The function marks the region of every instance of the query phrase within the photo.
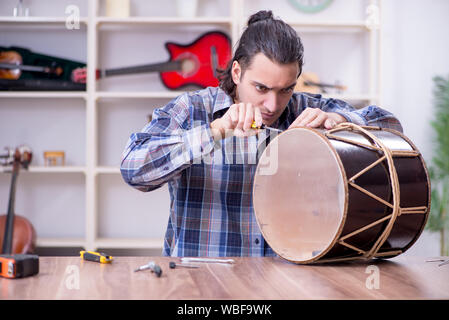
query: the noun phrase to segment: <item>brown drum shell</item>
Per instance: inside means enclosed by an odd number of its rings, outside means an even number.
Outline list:
[[[253,203],[257,220],[264,236],[275,252],[287,260],[297,263],[306,263],[358,259],[363,254],[353,249],[370,250],[390,222],[390,218],[344,240],[348,246],[340,244],[339,239],[392,213],[392,208],[371,197],[348,184],[350,178],[383,156],[383,152],[326,136],[326,131],[303,128],[291,129],[275,138],[272,143],[277,139],[279,146],[279,171],[271,179],[260,175],[259,164],[254,178]],[[333,170],[341,173],[331,173],[340,176],[343,186],[339,192],[344,189],[345,195],[341,209],[335,208],[335,215],[342,215],[335,230],[323,229],[308,232],[334,232],[335,236],[331,234],[327,238],[332,239],[326,247],[316,251],[309,257],[304,257],[294,249],[290,250],[288,246],[296,246],[287,238],[295,238],[295,226],[287,225],[301,222],[311,218],[300,218],[284,211],[290,209],[292,205],[271,205],[266,198],[273,194],[272,203],[290,201],[298,207],[298,215],[304,214],[300,208],[302,204],[314,207],[307,200],[307,183],[297,184],[290,177],[295,175],[296,166],[300,167],[299,161],[319,162],[320,154],[303,155],[299,150],[303,144],[306,150],[323,150],[324,145],[328,146],[326,153],[333,153],[337,164]],[[393,157],[399,187],[401,208],[427,207],[424,213],[398,215],[388,237],[378,251],[379,256],[392,257],[404,252],[416,241],[424,229],[430,207],[430,182],[424,160],[421,155]],[[356,184],[391,204],[392,202],[392,182],[387,161],[386,159],[354,180]],[[411,151],[418,151],[411,141],[402,134],[394,130],[373,128],[369,131],[390,150]],[[316,164],[310,164],[308,171],[302,171],[302,175],[311,176],[302,180],[310,182],[316,193],[322,193],[321,199],[332,190],[337,188],[323,185],[320,191],[320,180],[325,181],[326,167],[318,171]],[[370,141],[361,134],[348,130],[332,133],[337,137],[370,145]],[[291,188],[298,188],[297,195],[303,202],[294,197],[294,192],[283,198],[283,193],[264,185],[270,182],[286,190],[287,186],[282,186],[283,182],[289,183]],[[292,144],[293,138],[283,137],[287,132],[291,136],[297,135],[297,148],[292,152],[281,151],[295,146],[280,146],[283,141]],[[303,142],[310,137],[312,131],[317,144],[324,144],[319,147]],[[332,209],[327,209],[328,213],[322,217],[326,219],[333,214]],[[317,196],[313,196],[311,201],[317,201]],[[265,151],[270,152],[270,144]],[[298,162],[293,159],[284,159],[296,157]],[[260,157],[263,163],[264,154]]]
[[[393,157],[394,165],[397,173],[400,190],[400,208],[425,206],[430,207],[430,183],[425,164],[421,156],[416,157]],[[354,188],[348,188],[348,205],[346,221],[341,234],[345,235],[392,213],[392,209]],[[425,225],[428,214],[404,214],[397,217],[389,236],[380,249],[379,253],[399,250],[403,253],[417,240]],[[379,153],[346,142],[330,139],[330,142],[337,152],[343,165],[347,177],[351,177],[375,161],[380,157]],[[381,164],[371,169],[357,179],[357,184],[388,202],[392,203],[391,179],[385,159]],[[384,129],[370,131],[388,147],[395,150],[417,150],[411,141],[397,131]],[[364,250],[369,250],[385,228],[389,219],[352,237],[344,242]],[[355,256],[354,251],[344,246],[336,244],[323,259],[347,256]],[[342,135],[349,135],[345,131]]]

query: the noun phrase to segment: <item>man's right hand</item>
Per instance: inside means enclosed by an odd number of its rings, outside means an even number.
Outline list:
[[[240,103],[231,105],[226,113],[220,118],[213,121],[210,125],[215,140],[223,139],[224,137],[229,135],[231,131],[233,136],[244,137],[257,134],[258,130],[250,127],[254,121],[257,127],[262,126],[262,117],[260,109],[257,107],[253,107],[251,103]]]

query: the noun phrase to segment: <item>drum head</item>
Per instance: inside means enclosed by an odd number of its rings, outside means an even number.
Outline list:
[[[303,128],[295,128],[286,131],[274,138],[261,155],[257,166],[253,188],[253,203],[257,221],[264,237],[273,250],[283,258],[296,263],[308,263],[319,259],[331,248],[341,232],[344,224],[347,206],[347,192],[346,177],[340,160],[335,150],[324,135],[318,130]]]

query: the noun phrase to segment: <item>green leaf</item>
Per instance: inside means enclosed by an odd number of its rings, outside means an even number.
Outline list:
[[[431,208],[427,222],[426,226],[426,230],[427,229],[431,231],[439,231],[443,228],[443,224],[440,217],[441,215],[441,199],[439,194],[437,190],[433,189],[431,192]]]
[[[429,174],[432,182],[431,199],[431,208],[426,228],[432,231],[440,231],[444,229],[449,229],[449,77],[445,78],[441,76],[437,76],[433,78],[434,84],[434,106],[435,113],[431,125],[435,132],[434,149],[434,153],[431,164],[429,167]]]

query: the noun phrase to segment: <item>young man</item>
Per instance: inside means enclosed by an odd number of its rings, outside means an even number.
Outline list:
[[[124,151],[121,172],[125,181],[136,189],[147,192],[168,183],[171,200],[169,219],[165,237],[163,254],[174,256],[271,256],[275,254],[265,241],[258,227],[252,204],[252,184],[257,162],[256,158],[267,139],[267,130],[256,130],[250,127],[254,120],[258,127],[263,124],[283,130],[304,126],[329,129],[342,122],[353,122],[358,124],[393,128],[402,131],[399,121],[390,113],[373,105],[356,110],[345,102],[333,99],[325,99],[318,95],[292,93],[303,66],[303,46],[296,32],[282,21],[273,18],[271,11],[261,11],[250,17],[247,28],[242,35],[233,58],[220,80],[220,86],[183,94],[163,107],[154,111],[153,120],[141,132],[132,134]]]

